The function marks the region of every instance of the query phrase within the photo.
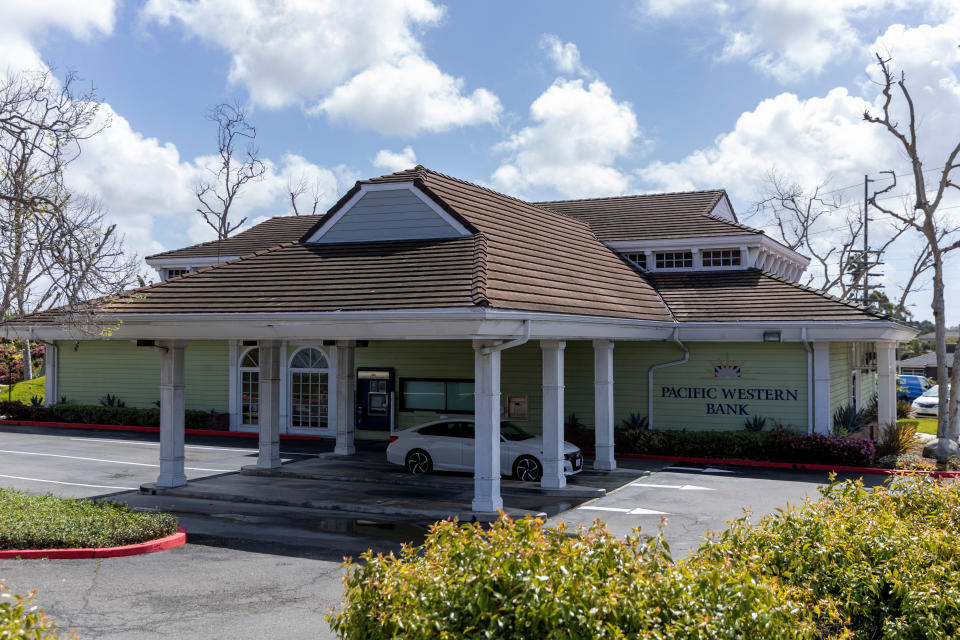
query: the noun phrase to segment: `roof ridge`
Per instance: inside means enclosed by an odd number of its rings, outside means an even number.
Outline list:
[[[474,260],[471,293],[471,297],[475,305],[485,307],[491,306],[487,293],[487,239],[485,234],[481,232],[477,232],[473,237],[474,243]]]
[[[709,189],[682,191],[631,194],[616,196],[602,196],[590,198],[579,198],[560,200],[535,201],[531,203],[537,205],[594,201],[633,198],[696,194],[703,193],[716,193],[721,194],[726,192],[724,188]],[[715,205],[719,198],[712,203]]]

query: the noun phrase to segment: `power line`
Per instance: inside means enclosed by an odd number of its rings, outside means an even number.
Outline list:
[[[862,186],[862,183],[858,183],[839,188],[824,192],[818,193],[818,197],[828,195],[853,188],[857,188]],[[943,169],[937,168],[933,168],[921,172],[924,174],[941,171]],[[895,177],[899,178],[914,175],[912,173],[897,174]]]

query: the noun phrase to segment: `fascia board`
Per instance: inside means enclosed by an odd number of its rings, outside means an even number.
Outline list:
[[[897,342],[911,340],[915,334],[914,330],[894,322],[880,321],[850,321],[844,322],[750,322],[724,323],[679,323],[681,340],[700,342],[753,342],[762,341],[763,331],[780,331],[782,342],[802,342],[802,329],[807,329],[807,341],[846,342]]]
[[[242,256],[232,256],[209,257],[175,258],[151,259],[145,259],[145,262],[150,266],[156,269],[165,268],[179,268],[191,266],[200,267],[207,267],[237,259]]]

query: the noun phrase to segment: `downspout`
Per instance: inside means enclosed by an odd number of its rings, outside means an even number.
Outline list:
[[[484,347],[479,350],[482,355],[487,355],[525,344],[529,340],[531,328],[530,320],[524,320],[524,328],[522,336],[500,344]]]
[[[808,399],[807,404],[808,426],[808,434],[812,434],[814,426],[813,405],[814,390],[813,385],[813,352],[807,337],[807,327],[801,328],[801,340],[807,352],[807,391]]]
[[[684,351],[683,359],[657,364],[651,365],[648,370],[648,418],[647,430],[653,429],[653,399],[654,397],[653,390],[654,370],[683,364],[689,361],[689,349],[679,340],[679,325],[675,325],[671,340],[676,344]]]

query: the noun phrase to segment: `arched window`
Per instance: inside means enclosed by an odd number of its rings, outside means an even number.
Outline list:
[[[290,404],[291,428],[326,428],[328,424],[328,412],[329,400],[328,396],[329,366],[326,356],[320,349],[313,347],[306,347],[295,352],[290,361]]]
[[[241,425],[248,426],[258,426],[259,396],[259,347],[251,347],[242,353],[239,362],[240,403]]]

